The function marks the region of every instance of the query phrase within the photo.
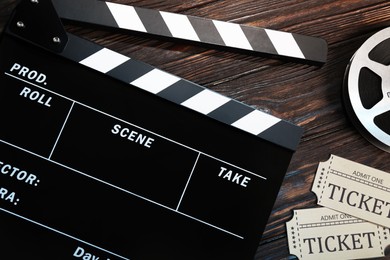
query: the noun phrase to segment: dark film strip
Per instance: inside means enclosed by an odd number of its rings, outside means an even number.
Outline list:
[[[110,2],[91,0],[54,0],[53,2],[60,17],[69,20],[84,22],[117,28],[171,38],[185,40],[228,48],[281,57],[290,58],[301,61],[320,64],[325,63],[327,54],[327,43],[321,38],[314,37],[274,30],[203,18],[125,5]]]

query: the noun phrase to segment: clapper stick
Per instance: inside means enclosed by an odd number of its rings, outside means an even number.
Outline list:
[[[182,106],[205,115],[218,121],[239,129],[263,139],[292,150],[296,150],[300,139],[295,137],[302,135],[302,129],[290,123],[237,101],[205,88],[197,84],[178,77],[140,61],[128,57],[104,47],[71,34],[68,34],[68,43],[65,51],[59,55],[126,83],[137,87]]]
[[[65,32],[60,23],[50,22],[51,26],[42,35],[42,26],[49,22],[43,16],[42,21],[38,23],[36,17],[48,12],[53,8],[50,1],[40,3],[26,0],[18,6],[18,11],[12,18],[10,24],[10,32],[14,35],[30,41],[42,47],[47,48],[61,56],[128,84],[139,88],[177,104],[207,116],[213,119],[241,130],[291,150],[296,150],[302,133],[302,129],[290,123],[203,87],[197,84],[163,71],[148,64],[131,58],[89,41]],[[105,2],[93,1],[99,6],[104,6]],[[100,7],[91,9],[100,12]],[[26,25],[21,27],[17,25],[22,22]],[[89,1],[79,1],[88,5]],[[57,36],[50,39],[50,35]]]
[[[325,64],[327,53],[327,44],[324,40],[320,38],[268,29],[197,17],[143,8],[103,1],[89,0],[52,0],[60,18],[76,21],[89,23],[143,33],[175,39],[185,40],[193,42],[222,47],[226,49],[236,50],[284,58],[294,59],[295,61],[318,64]]]

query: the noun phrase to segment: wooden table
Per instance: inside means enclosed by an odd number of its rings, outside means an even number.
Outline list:
[[[67,25],[68,30],[124,54],[201,85],[303,127],[305,132],[297,151],[294,155],[279,194],[265,232],[261,240],[255,259],[295,259],[289,255],[285,224],[291,217],[294,209],[310,208],[316,206],[316,196],[310,191],[318,163],[327,160],[331,153],[390,173],[390,155],[374,146],[361,136],[349,120],[343,106],[341,92],[345,68],[353,54],[367,38],[376,32],[390,25],[390,2],[386,0],[282,0],[275,1],[257,0],[198,0],[194,1],[172,0],[168,1],[152,0],[116,0],[115,2],[166,11],[298,33],[313,36],[321,37],[329,43],[328,61],[321,67],[301,64],[208,48],[182,43],[158,40],[153,38],[116,33],[105,29],[89,26]],[[0,5],[0,29],[3,28],[12,9],[15,5],[16,0],[1,0]]]

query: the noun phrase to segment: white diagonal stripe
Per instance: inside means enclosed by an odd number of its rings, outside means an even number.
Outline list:
[[[232,124],[234,126],[241,129],[253,134],[257,135],[271,127],[281,121],[282,120],[273,116],[257,110],[254,110],[254,111],[243,117]]]
[[[224,104],[230,101],[230,99],[222,95],[212,91],[206,89],[201,92],[182,103],[182,105],[187,107],[204,114],[207,114],[218,108]]]
[[[147,73],[141,77],[130,83],[131,84],[140,88],[148,91],[154,94],[156,94],[177,82],[181,79],[173,75],[162,71],[157,69],[153,69],[153,70]]]
[[[179,14],[172,13],[166,12],[161,11],[160,13],[171,33],[173,37],[184,39],[196,41],[200,41],[199,37],[198,36],[190,22],[187,16]]]
[[[115,68],[125,62],[131,59],[128,57],[113,51],[106,48],[104,48],[99,51],[79,62],[82,64],[89,67],[101,72],[106,73],[111,70]]]
[[[106,3],[107,5],[117,23],[120,28],[125,29],[133,30],[142,32],[146,32],[146,30],[136,11],[134,7],[125,5],[107,2]]]
[[[253,49],[239,24],[237,24],[213,20],[213,22],[216,27],[226,46],[234,47],[239,48],[251,50],[253,50]]]
[[[278,53],[278,54],[286,56],[300,58],[305,59],[304,55],[301,50],[291,33],[284,32],[267,29],[265,29],[266,32],[271,41]]]

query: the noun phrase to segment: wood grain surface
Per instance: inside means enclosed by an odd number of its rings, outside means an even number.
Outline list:
[[[285,224],[292,216],[292,210],[316,207],[316,196],[310,191],[318,163],[327,160],[331,153],[390,173],[390,154],[378,149],[363,138],[350,122],[343,107],[341,92],[345,69],[351,57],[364,41],[374,33],[390,25],[390,1],[386,0],[195,0],[117,0],[113,2],[178,13],[274,29],[320,37],[326,40],[329,45],[328,61],[321,67],[289,62],[188,44],[161,40],[150,37],[119,33],[106,28],[97,28],[89,25],[71,24],[66,25],[68,31],[84,37],[124,54],[201,85],[303,127],[304,133],[302,140],[292,160],[257,251],[255,259],[296,259],[289,254]],[[0,0],[0,30],[4,27],[10,13],[15,5],[16,0]]]

